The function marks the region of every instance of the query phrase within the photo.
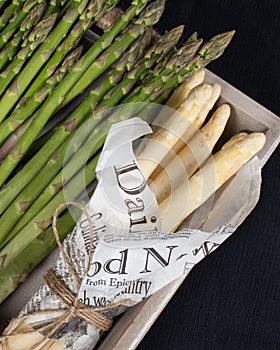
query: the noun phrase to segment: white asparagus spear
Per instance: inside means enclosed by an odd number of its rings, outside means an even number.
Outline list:
[[[177,111],[170,115],[170,108],[164,108],[162,113],[158,116],[156,118],[153,124],[154,133],[145,137],[138,149],[136,154],[139,165],[145,178],[148,180],[154,171],[159,172],[173,157],[173,152],[176,152],[176,144],[178,140],[182,140],[183,145],[187,143],[197,130],[193,125],[194,122],[200,110],[206,101],[211,97],[212,91],[212,85],[204,84],[197,87],[193,90],[185,101],[180,105],[180,114]]]
[[[220,96],[221,92],[221,86],[217,84],[213,84],[215,85],[212,85],[212,90],[211,95],[208,100],[207,98],[205,101],[195,119],[192,123],[192,124],[186,131],[183,136],[176,143],[173,148],[173,153],[177,154],[182,150],[191,139],[199,130],[205,121],[210,111],[214,106]],[[184,113],[184,111],[180,109],[183,107],[184,103],[182,103],[178,110],[179,112]],[[164,167],[172,158],[172,157],[168,157],[165,162]]]
[[[231,139],[224,144],[221,148],[221,150],[225,150],[227,148],[231,146],[235,143],[244,139],[248,134],[249,133],[243,132],[236,134],[235,135],[231,137]]]
[[[167,154],[165,160],[166,161],[162,164],[164,168],[172,159],[174,154],[176,156],[188,143],[195,135],[199,130],[205,121],[210,111],[214,106],[220,96],[221,92],[221,86],[217,84],[212,84],[212,91],[209,99],[205,99],[204,103],[202,106],[195,119],[190,126],[178,140],[174,145],[171,153]],[[184,106],[184,101],[179,108],[178,111],[184,114],[185,112],[180,108]],[[154,173],[155,176],[159,174],[159,171]],[[151,177],[152,180],[155,177]]]
[[[33,346],[40,343],[36,349],[53,350],[64,350],[64,340],[63,338],[59,340],[49,339],[44,336],[40,333],[36,331],[30,326],[25,323],[26,322],[21,322],[18,326],[13,329],[13,333],[15,331],[19,334],[12,335],[8,338],[1,341],[4,346],[5,346],[5,350],[25,350],[29,349]],[[4,348],[0,343],[0,350]],[[27,332],[24,334],[22,333]]]
[[[197,128],[200,128],[203,124],[207,117],[209,112],[210,112],[219,98],[221,94],[221,86],[218,84],[213,84],[212,88],[212,92],[211,96],[209,100],[205,102],[200,111],[197,117],[194,122]]]
[[[160,204],[160,210],[163,220],[163,231],[168,232],[174,232],[179,225],[197,208],[201,205],[219,188],[229,179],[248,161],[257,153],[261,150],[265,142],[265,135],[262,133],[252,133],[245,137],[245,138],[218,152],[189,180],[188,186],[181,186]]]
[[[199,69],[199,70],[194,71],[194,73],[184,82],[177,88],[175,89],[173,93],[169,99],[166,103],[166,106],[171,107],[169,108],[177,109],[181,104],[188,96],[191,90],[197,86],[203,83],[205,75],[205,71],[203,69]]]
[[[208,84],[202,84],[193,89],[186,99],[182,102],[178,108],[177,107],[176,113],[178,112],[180,113],[188,120],[192,123],[195,121],[198,116],[200,112],[202,107],[208,102],[212,95],[213,91],[213,86]],[[172,120],[168,122],[172,123]]]
[[[208,159],[212,152],[215,145],[221,136],[230,115],[230,105],[224,104],[215,111],[208,122],[191,140],[188,145],[184,147],[178,155],[173,158],[154,180],[150,183],[150,187],[156,194],[157,200],[159,204],[175,190],[179,187],[182,182],[187,181],[202,164]]]

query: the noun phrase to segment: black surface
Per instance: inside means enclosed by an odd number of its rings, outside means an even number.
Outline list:
[[[280,349],[280,271],[279,250],[280,246],[279,183],[279,169],[280,153],[278,148],[265,166],[263,173],[263,179],[261,199],[255,210],[229,240],[194,268],[179,290],[139,346],[138,350],[160,349],[165,350],[236,349],[265,350]],[[186,24],[186,36],[197,30],[201,37],[208,39],[214,34],[231,29],[237,30],[234,40],[224,55],[217,62],[210,64],[209,69],[278,115],[280,114],[280,2],[275,0],[257,1],[236,1],[168,0],[163,18],[157,28],[161,31],[183,23]]]

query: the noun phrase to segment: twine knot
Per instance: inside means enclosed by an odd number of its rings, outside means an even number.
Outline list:
[[[68,322],[71,318],[79,317],[94,326],[103,331],[108,331],[112,325],[113,321],[100,314],[100,312],[120,306],[130,302],[130,299],[124,299],[118,302],[102,307],[95,307],[86,305],[79,301],[78,297],[78,293],[74,293],[65,283],[61,278],[56,275],[54,271],[51,268],[44,277],[44,281],[52,292],[54,294],[61,300],[65,307],[54,310],[47,310],[37,311],[29,315],[42,315],[56,313],[61,310],[61,316],[38,328],[24,331],[22,332],[13,332],[16,323],[25,321],[28,315],[21,317],[17,318],[11,322],[4,332],[0,339],[5,340],[10,338],[15,335],[39,332],[44,332],[44,339],[38,342],[31,347],[30,350],[38,349],[38,344],[40,349],[42,349],[50,339],[62,325]],[[93,239],[94,226],[90,215],[84,206],[76,202],[68,201],[59,206],[54,213],[52,223],[53,233],[57,244],[64,259],[72,273],[76,281],[76,289],[79,291],[82,281],[77,272],[74,265],[67,254],[60,240],[57,228],[57,219],[60,211],[63,207],[71,205],[75,206],[81,209],[86,216],[88,221],[91,234],[91,238],[89,250],[88,264],[85,273],[86,276],[90,268],[94,250]],[[3,350],[6,349],[5,341],[2,341]]]

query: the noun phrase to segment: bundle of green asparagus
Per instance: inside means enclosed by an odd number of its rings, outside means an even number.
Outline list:
[[[56,207],[64,201],[63,187],[68,186],[72,188],[72,200],[76,199],[85,191],[78,180],[86,166],[86,186],[95,181],[95,168],[99,153],[111,125],[117,121],[134,116],[128,113],[121,116],[110,115],[110,108],[120,104],[140,102],[152,102],[164,104],[178,86],[189,80],[193,73],[221,55],[232,39],[234,31],[217,35],[204,44],[194,33],[182,46],[176,47],[184,29],[182,25],[165,33],[160,38],[153,30],[153,25],[157,23],[164,9],[165,0],[132,0],[131,5],[115,19],[95,43],[88,45],[86,34],[91,27],[115,9],[118,0],[83,0],[57,1],[31,0],[25,1],[14,0],[9,3],[4,1],[0,2],[0,161],[0,301],[4,300],[25,279],[28,274],[55,246],[51,226],[51,218]],[[67,211],[61,214],[58,224],[61,239],[74,227],[74,221]],[[75,145],[70,142],[73,135],[77,135],[79,128],[88,122],[88,128],[84,128]]]

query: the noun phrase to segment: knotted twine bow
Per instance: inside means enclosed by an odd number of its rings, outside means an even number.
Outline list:
[[[25,335],[29,333],[48,332],[44,335],[44,339],[35,344],[28,349],[33,350],[39,350],[44,348],[51,339],[49,338],[65,323],[75,317],[79,317],[94,326],[103,331],[108,331],[112,325],[113,321],[101,315],[99,312],[117,307],[130,302],[130,299],[124,299],[120,301],[104,307],[93,307],[85,305],[78,300],[78,293],[76,294],[69,289],[61,278],[58,277],[52,269],[50,269],[45,276],[44,279],[50,290],[62,301],[66,308],[51,310],[36,311],[30,314],[12,320],[0,338],[3,350],[7,349],[6,344],[5,346],[6,340],[16,335]],[[82,281],[77,272],[72,262],[66,252],[60,240],[57,228],[57,220],[60,210],[66,206],[72,205],[79,208],[86,215],[89,225],[91,236],[89,251],[88,264],[85,273],[86,276],[90,268],[94,250],[94,243],[93,238],[94,226],[90,215],[86,208],[79,203],[71,201],[64,202],[54,212],[52,223],[53,232],[57,245],[74,277],[76,281],[77,291],[79,291]],[[37,315],[50,315],[61,311],[62,314],[46,325],[44,325],[35,329],[12,333],[16,324],[19,324],[24,321],[30,316]]]

